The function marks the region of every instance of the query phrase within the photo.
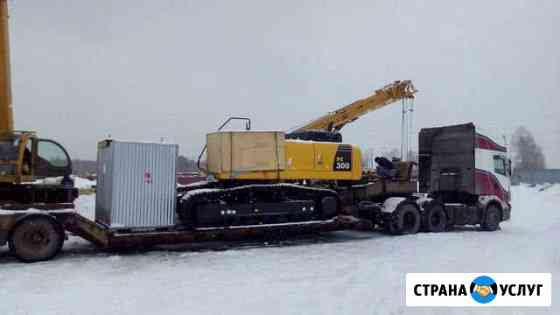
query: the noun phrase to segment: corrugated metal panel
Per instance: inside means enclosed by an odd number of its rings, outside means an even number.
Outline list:
[[[111,201],[112,191],[112,171],[113,167],[112,158],[112,154],[113,150],[107,147],[108,143],[109,142],[103,141],[98,144],[97,165],[97,173],[98,175],[96,189],[96,220],[109,225],[111,221],[110,218]]]
[[[112,141],[109,146],[104,147],[100,146],[98,156],[98,192],[96,207],[96,220],[114,228],[150,227],[167,226],[175,224],[176,199],[176,162],[178,151],[177,145],[152,143],[141,143]]]

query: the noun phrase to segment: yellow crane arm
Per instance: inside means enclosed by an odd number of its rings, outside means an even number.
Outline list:
[[[0,137],[12,133],[14,128],[13,123],[12,100],[11,90],[10,71],[9,41],[8,28],[8,7],[7,0],[0,0]]]
[[[347,124],[352,122],[369,112],[376,110],[401,99],[412,99],[417,91],[410,80],[396,81],[378,90],[372,95],[366,98],[356,101],[337,110],[329,113],[309,123],[302,127],[297,128],[294,132],[300,132],[312,130],[338,131]]]

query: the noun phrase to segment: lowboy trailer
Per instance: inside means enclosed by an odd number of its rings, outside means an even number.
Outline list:
[[[127,143],[113,140],[100,142],[98,154],[98,180],[95,221],[85,217],[73,209],[0,210],[0,246],[8,243],[11,251],[16,258],[27,263],[51,259],[61,250],[67,231],[105,249],[117,249],[165,244],[212,241],[232,241],[263,237],[282,238],[294,235],[356,229],[365,230],[380,227],[393,234],[414,234],[421,230],[429,232],[442,232],[457,225],[480,225],[483,230],[494,231],[511,216],[509,180],[511,172],[506,148],[494,140],[479,133],[473,124],[434,128],[422,129],[419,136],[419,148],[418,181],[411,179],[412,163],[399,164],[404,167],[396,178],[372,180],[366,176],[362,181],[334,187],[321,187],[316,183],[268,183],[247,184],[241,187],[214,187],[209,183],[199,183],[176,189],[175,177],[176,146],[163,144]],[[189,214],[185,216],[185,209],[197,209]]]
[[[180,225],[154,229],[113,229],[84,217],[74,210],[10,211],[0,210],[0,246],[8,243],[13,254],[18,260],[25,262],[34,262],[48,260],[57,255],[62,247],[67,231],[94,244],[99,248],[105,250],[114,250],[132,248],[143,248],[147,246],[176,244],[211,241],[238,241],[260,239],[281,239],[289,236],[355,229],[363,229],[369,227],[368,222],[348,216],[338,216],[331,220],[289,224],[243,226],[227,228],[211,228],[192,230]]]

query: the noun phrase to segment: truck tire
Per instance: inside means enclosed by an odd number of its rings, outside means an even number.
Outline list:
[[[490,204],[487,208],[485,214],[485,216],[481,225],[482,230],[487,231],[495,231],[500,228],[499,227],[501,215],[501,211],[499,207],[493,204]]]
[[[447,226],[447,216],[444,209],[443,205],[436,203],[437,204],[430,205],[425,212],[423,216],[423,220],[422,224],[423,228],[426,232],[432,232],[437,233],[445,231]]]
[[[396,210],[392,213],[391,220],[389,227],[390,233],[397,235],[414,234],[418,232],[420,228],[421,224],[421,217],[419,211],[415,205],[408,203],[404,203],[399,205]]]
[[[35,216],[24,220],[17,224],[12,233],[9,242],[9,246],[12,253],[18,260],[29,263],[33,262],[49,260],[58,254],[62,247],[64,240],[63,232],[56,222],[47,217]]]

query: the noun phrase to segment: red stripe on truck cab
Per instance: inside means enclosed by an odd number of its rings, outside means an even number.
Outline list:
[[[507,150],[505,147],[498,144],[496,142],[489,138],[483,135],[477,133],[476,138],[476,147],[482,149],[497,151],[503,152],[507,152]]]

